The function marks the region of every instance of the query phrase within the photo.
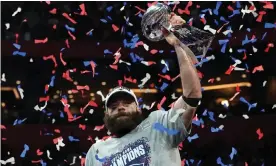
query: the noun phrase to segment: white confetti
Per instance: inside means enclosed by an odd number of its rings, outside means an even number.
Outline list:
[[[22,88],[18,87],[18,89],[21,99],[25,98],[24,97],[24,93],[23,95],[24,91]]]
[[[174,92],[171,96],[171,98],[174,100],[178,98],[176,97]]]
[[[209,31],[213,34],[216,34],[216,30],[211,28],[210,25],[205,25],[204,28],[204,30],[208,30]]]
[[[219,116],[218,117],[222,119],[226,118],[228,116],[226,115],[219,114]]]
[[[249,116],[245,114],[243,114],[243,116],[245,119],[249,119]]]
[[[151,77],[152,76],[148,73],[146,73],[146,76],[140,81],[143,82],[139,85],[138,86],[139,88],[143,88],[145,84]]]
[[[31,57],[30,60],[31,64],[33,61],[33,59]]]
[[[10,27],[10,24],[9,23],[5,23],[6,29],[7,31]]]
[[[63,138],[58,138],[58,142],[56,146],[56,147],[59,152],[60,148],[60,147],[64,147],[65,145],[63,142]]]
[[[52,120],[52,124],[54,124],[55,123],[55,119],[53,118]]]
[[[229,33],[233,33],[234,32],[230,29],[223,32],[223,33],[225,36],[229,34]]]
[[[263,87],[266,85],[267,81],[264,81],[263,83]]]
[[[51,161],[52,159],[50,156],[50,152],[51,151],[47,150],[47,156]]]
[[[221,125],[220,124],[219,129],[223,130],[224,126],[225,125]]]
[[[90,109],[89,112],[91,114],[93,114],[94,110],[92,109]]]
[[[0,163],[4,165],[6,165],[8,163],[15,164],[15,158],[13,157],[10,158],[5,161],[4,160],[0,160]]]
[[[166,63],[162,58],[161,63],[162,65],[163,63],[166,67],[167,71],[169,71],[168,65]]]
[[[229,51],[231,54],[233,52],[232,48],[230,48]]]
[[[276,104],[274,104],[272,108],[272,109],[276,108]]]
[[[131,66],[131,63],[127,62],[124,61],[120,59],[119,62],[120,63],[124,63],[128,65],[129,66]]]
[[[105,101],[106,99],[101,91],[97,91],[96,94],[100,95],[102,99],[102,101]]]
[[[241,30],[241,29],[243,26],[244,25],[240,25],[239,30]]]
[[[254,54],[255,53],[259,50],[253,46],[252,46]]]
[[[5,73],[3,73],[1,77],[1,81],[6,82]]]
[[[47,104],[47,101],[45,101],[45,105],[42,107],[40,107],[37,105],[33,108],[37,111],[41,111],[46,108]]]
[[[75,164],[76,156],[74,156],[73,159],[72,163],[69,164],[71,165]]]
[[[215,60],[215,56],[213,55],[209,56],[207,56],[206,59],[209,60]]]
[[[16,11],[12,14],[13,18],[17,13],[21,12],[21,8],[19,6]]]
[[[111,135],[111,133],[108,129],[107,134],[107,135]]]
[[[123,7],[121,7],[120,11],[123,11],[125,7],[124,5]]]
[[[146,51],[149,51],[149,46],[148,45],[144,43],[143,46]]]

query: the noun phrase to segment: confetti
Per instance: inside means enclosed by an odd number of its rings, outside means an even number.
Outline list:
[[[10,29],[10,23],[5,23],[6,29],[6,30]]]
[[[142,83],[138,85],[139,88],[143,88],[146,82],[148,82],[148,81],[151,77],[152,76],[148,73],[146,73],[146,75],[141,81]]]
[[[77,24],[77,22],[73,19],[66,13],[61,14],[67,19],[74,24]]]
[[[187,138],[190,143],[191,141],[196,139],[199,138],[198,134],[194,134],[193,136],[190,136]]]
[[[15,164],[15,159],[16,158],[12,157],[6,160],[0,160],[0,163],[4,165],[5,165],[9,163],[11,164]]]
[[[237,154],[237,150],[233,147],[232,146],[232,151],[230,155],[231,160],[233,160],[235,154],[236,155]]]
[[[15,51],[14,50],[13,55],[18,55],[24,57],[26,56],[26,52]]]
[[[247,100],[246,102],[246,99],[244,97],[240,97],[240,101],[248,105],[248,111],[252,110],[251,109],[251,108],[255,108],[257,105],[257,103],[250,104]]]
[[[270,23],[265,23],[264,28],[276,28],[276,24]]]
[[[258,136],[259,141],[261,138],[262,140],[262,138],[264,135],[259,127],[256,131],[256,132]]]
[[[18,7],[16,11],[14,11],[14,14],[13,12],[12,17],[16,16],[20,11],[21,13],[22,8],[21,10],[21,7]]]
[[[27,151],[29,151],[29,146],[26,144],[24,144],[24,149],[20,155],[21,158],[25,158]]]
[[[178,130],[170,129],[169,129],[165,127],[161,124],[157,122],[155,122],[153,126],[153,128],[161,132],[164,132],[170,135],[175,135],[179,133],[179,131]]]
[[[46,36],[46,38],[42,40],[40,39],[36,39],[35,38],[34,43],[37,44],[43,43],[44,44],[48,42],[48,38]]]
[[[264,71],[263,66],[261,64],[260,66],[254,67],[253,72],[252,70],[253,75],[256,71]]]
[[[68,136],[69,141],[72,142],[77,142],[81,140],[77,139],[76,139],[72,136]]]

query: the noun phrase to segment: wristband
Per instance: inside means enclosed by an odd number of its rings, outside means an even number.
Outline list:
[[[182,94],[182,99],[189,105],[192,107],[197,107],[198,106],[200,101],[201,101],[201,98],[187,98],[183,95]]]

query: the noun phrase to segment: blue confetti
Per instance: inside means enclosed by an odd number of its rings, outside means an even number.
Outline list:
[[[53,87],[54,87],[54,84],[55,76],[52,76],[51,79],[50,85],[48,86]]]
[[[96,160],[97,160],[103,163],[106,161],[106,157],[105,157],[101,159],[98,157],[98,154],[95,155]]]
[[[206,109],[205,109],[202,115],[204,116],[208,116],[207,115],[208,110]]]
[[[236,15],[240,14],[240,11],[238,10],[234,10],[232,15],[231,15],[227,17],[231,18]]]
[[[248,30],[246,31],[251,32],[251,29],[249,28],[246,29]]]
[[[199,138],[198,134],[194,134],[196,135],[190,136],[187,138],[190,143],[191,141],[196,139]]]
[[[246,52],[246,49],[238,49],[237,52],[242,53],[242,52]]]
[[[270,23],[265,23],[264,28],[276,28],[276,24]]]
[[[105,9],[109,12],[113,9],[113,8],[114,7],[110,6]]]
[[[214,118],[214,112],[208,111],[209,117],[209,119],[215,122],[216,122]]]
[[[24,149],[21,154],[20,157],[23,158],[26,156],[26,152],[29,150],[29,146],[26,144],[24,144]]]
[[[256,38],[254,39],[249,40],[247,34],[245,38],[242,42],[242,46],[243,45],[247,44],[251,42],[252,43],[256,42],[258,40]]]
[[[44,163],[42,159],[40,162],[42,166],[47,166],[47,163],[45,161]]]
[[[112,52],[107,49],[105,49],[104,52],[104,54],[114,54]]]
[[[68,136],[69,141],[72,142],[77,142],[81,140],[77,139],[76,139],[72,136]]]
[[[65,27],[68,31],[75,32],[75,28],[71,27],[69,27],[66,23]]]
[[[231,160],[233,160],[234,155],[238,154],[237,153],[237,150],[233,147],[232,146],[232,151],[230,155]]]
[[[63,118],[64,118],[64,114],[61,110],[60,112],[60,117]]]
[[[212,133],[222,131],[222,129],[218,128],[211,127],[211,131]]]
[[[13,46],[19,50],[21,47],[21,45],[14,43]]]
[[[266,31],[263,35],[261,40],[262,40],[266,37],[267,33]]]
[[[215,19],[214,21],[216,25],[219,25],[218,21]]]
[[[86,35],[91,36],[93,35],[93,31],[88,31],[90,32]]]
[[[163,50],[159,50],[159,53],[163,53],[164,51]]]
[[[90,65],[90,61],[84,61],[83,63],[85,67],[86,65],[86,67]]]
[[[162,68],[162,73],[166,73],[167,71],[167,67],[165,65],[163,69]]]
[[[236,1],[236,8],[241,8],[241,5],[239,1]]]
[[[222,3],[223,2],[218,1],[216,5],[216,7],[213,11],[214,14],[217,15],[218,15],[218,11]]]
[[[131,52],[129,55],[131,59],[132,63],[136,63],[137,62],[137,58],[136,60],[134,53]]]
[[[18,55],[24,57],[26,56],[26,52],[15,51],[14,50],[13,55]]]
[[[104,19],[100,19],[101,22],[106,23],[108,22]]]
[[[230,22],[228,21],[222,16],[221,15],[220,20],[226,23]]]
[[[163,93],[164,91],[168,86],[168,84],[164,82],[163,81],[162,87],[161,85],[160,89]]]
[[[221,52],[224,53],[225,53],[226,46],[228,41],[230,40],[226,39],[224,40],[219,40],[219,44],[222,45]]]
[[[157,122],[155,123],[154,124],[154,129],[159,130],[157,131],[165,132],[170,135],[175,135],[179,133],[179,130],[165,128],[163,125]]]
[[[112,20],[112,19],[109,15],[108,17],[107,15],[108,19]]]
[[[251,108],[255,108],[257,105],[257,103],[251,104],[247,101],[246,100],[244,97],[240,97],[240,101],[248,105],[248,112],[249,110],[250,112]]]

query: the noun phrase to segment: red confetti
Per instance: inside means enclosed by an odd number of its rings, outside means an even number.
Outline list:
[[[60,133],[60,130],[59,129],[55,129],[54,132],[59,133]]]
[[[141,7],[136,6],[134,7],[140,11],[147,12],[145,10],[140,8]]]
[[[231,64],[229,68],[225,73],[225,74],[230,75],[233,70],[235,67],[232,65]]]
[[[157,109],[160,110],[161,110],[163,104],[166,100],[166,99],[165,95],[160,102],[160,103],[157,104]]]
[[[204,74],[199,71],[197,71],[198,76],[201,80],[203,78]]]
[[[165,79],[170,80],[171,80],[171,79],[170,75],[163,75],[159,74],[157,75]]]
[[[45,91],[47,92],[49,89],[49,85],[47,83],[45,86]]]
[[[67,38],[65,41],[67,48],[70,48],[69,41]]]
[[[201,18],[200,21],[204,24],[206,24],[206,19],[205,18]]]
[[[269,52],[269,49],[275,46],[274,45],[273,43],[269,43],[267,46],[267,49],[266,47],[265,52]]]
[[[49,1],[45,1],[49,6],[51,2]]]
[[[136,79],[132,79],[131,76],[128,78],[125,76],[124,77],[124,83],[126,83],[126,81],[133,83],[137,83],[137,80]]]
[[[83,86],[76,86],[77,88],[77,90],[81,90],[85,89],[86,90],[90,90],[89,86],[87,85]]]
[[[54,55],[51,55],[47,56],[43,56],[43,60],[49,60],[50,59],[54,62],[55,66],[56,67],[57,67],[57,63],[55,58]]]
[[[113,27],[114,32],[116,32],[120,29],[114,24],[112,24],[112,29]]]
[[[274,9],[274,5],[271,3],[264,5],[263,8],[268,9]]]
[[[259,15],[256,20],[258,22],[262,22],[263,15],[267,14],[266,13],[265,11],[261,11],[260,10]]]
[[[45,97],[41,97],[39,98],[39,102],[45,101],[49,101],[49,96]]]
[[[122,80],[118,80],[118,85],[121,86],[122,86]]]
[[[55,28],[57,27],[55,23],[53,26],[53,29],[57,29]]]
[[[236,90],[237,92],[241,92],[239,85],[237,85]]]
[[[210,79],[207,81],[213,83],[214,82],[214,78]]]
[[[259,127],[256,132],[258,135],[258,139],[260,140],[264,135],[261,131]]]
[[[63,73],[62,77],[71,82],[73,82],[73,80],[70,76],[69,74],[69,70],[68,70],[64,73]]]
[[[254,73],[257,71],[264,71],[263,66],[261,65],[256,67],[255,67],[253,71],[251,72]]]
[[[192,1],[189,1],[184,10],[180,9],[179,7],[178,12],[180,14],[186,13],[184,14],[190,15],[189,7],[192,6]]]
[[[37,151],[36,152],[38,156],[40,156],[44,153],[39,150],[41,149],[37,149]]]
[[[42,161],[40,160],[33,160],[30,162],[35,163],[40,163]]]
[[[155,49],[154,49],[150,51],[151,54],[155,54],[159,51]]]
[[[46,36],[46,38],[42,40],[39,39],[35,39],[35,42],[34,40],[35,44],[45,43],[48,42],[48,38]]]
[[[49,11],[49,13],[54,14],[56,14],[57,10],[58,9],[54,8],[53,9]]]
[[[60,54],[60,59],[63,65],[66,66],[67,63],[64,61],[62,55],[63,55],[61,51]]]
[[[118,65],[109,65],[110,67],[111,68],[115,70],[118,70]]]
[[[63,13],[62,15],[74,24],[78,23],[73,19],[66,13]]]
[[[101,125],[103,126],[95,126],[94,130],[99,131],[103,129],[104,129],[105,125]]]
[[[84,3],[80,4],[79,6],[81,10],[81,11],[80,15],[85,15],[86,17],[87,13],[88,12],[86,12]]]
[[[243,60],[247,59],[247,56],[245,50],[244,53],[244,57],[242,58]]]
[[[228,5],[227,9],[231,11],[235,11],[234,10],[231,5]]]
[[[16,33],[15,35],[16,39],[16,43],[18,43],[19,34]]]
[[[63,139],[61,136],[60,137],[54,138],[53,141],[54,144],[57,144],[59,139]]]
[[[144,45],[143,41],[140,41],[136,43],[135,47],[137,47],[141,45]]]
[[[95,69],[96,65],[93,61],[90,61],[91,69],[92,67],[93,76],[94,78],[95,73]]]
[[[1,129],[5,129],[7,128],[3,125],[1,125]]]
[[[68,33],[73,40],[76,40],[76,38],[69,30]]]
[[[81,166],[85,166],[85,161],[86,159],[85,158],[81,158]]]
[[[173,82],[178,78],[180,77],[180,74],[178,75],[171,80]]]
[[[86,128],[86,125],[79,124],[79,128],[83,130],[87,129]]]

